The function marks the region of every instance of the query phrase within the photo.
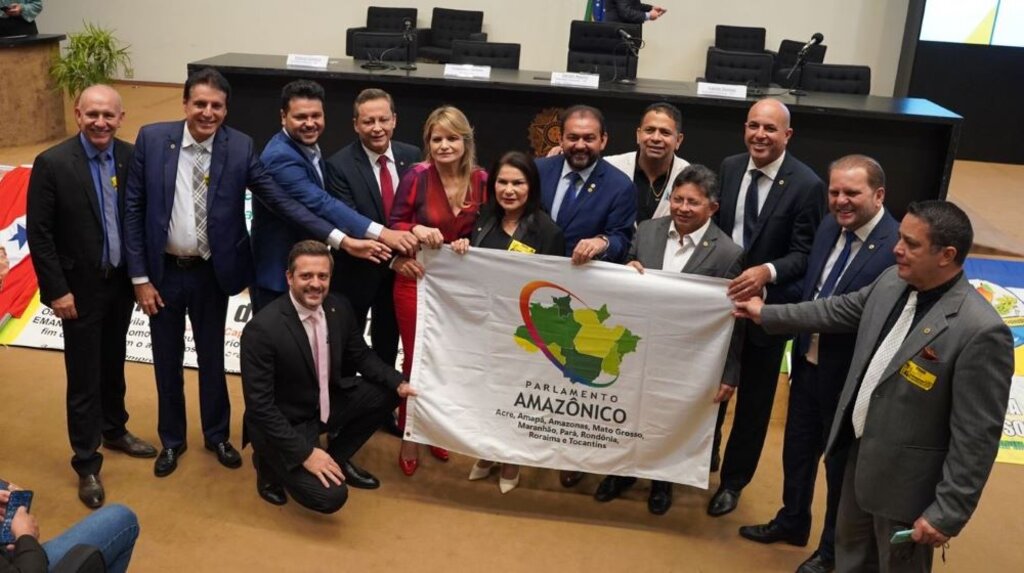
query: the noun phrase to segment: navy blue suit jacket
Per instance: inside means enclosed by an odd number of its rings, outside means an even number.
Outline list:
[[[848,265],[833,291],[832,297],[856,291],[871,284],[886,269],[895,264],[893,249],[898,239],[899,223],[887,211]],[[800,301],[813,301],[816,287],[829,256],[842,230],[833,216],[826,216],[816,233],[808,261],[808,269],[806,275],[792,287],[791,292],[797,293]],[[856,339],[856,333],[824,333],[819,335],[818,348],[819,375],[841,382],[845,379],[852,360]],[[807,351],[811,334],[802,332],[796,339],[795,355],[802,358]]]
[[[636,226],[636,189],[632,180],[603,159],[599,159],[591,175],[580,190],[579,194],[566,215],[560,214],[565,222],[562,226],[566,245],[566,256],[570,256],[580,240],[603,235],[609,240],[608,249],[602,254],[601,259],[612,262],[625,262]],[[564,157],[558,156],[536,160],[541,182],[542,204],[545,211],[550,214],[564,163]]]
[[[310,158],[287,134],[280,130],[269,140],[260,157],[261,163],[277,184],[291,197],[313,212],[318,214],[339,229],[355,238],[363,238],[371,221],[326,192],[324,184]],[[296,242],[307,239],[317,239],[305,229],[290,224],[262,203],[253,202],[252,242],[257,286],[279,292],[287,290],[285,273],[289,251]],[[321,169],[326,178],[325,167],[321,160]]]
[[[321,240],[325,240],[335,227],[292,199],[275,184],[254,153],[252,138],[223,124],[214,135],[207,200],[207,230],[213,268],[220,288],[227,295],[237,294],[251,283],[254,274],[252,253],[245,218],[245,189],[250,188],[254,197]],[[146,125],[139,132],[128,175],[124,227],[124,241],[130,277],[146,276],[158,290],[162,281],[167,236],[175,193],[177,168],[185,123],[178,121]]]

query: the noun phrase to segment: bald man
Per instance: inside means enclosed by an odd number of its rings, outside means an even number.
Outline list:
[[[825,210],[826,188],[819,176],[786,150],[794,132],[787,107],[777,100],[764,99],[750,107],[744,127],[744,141],[748,152],[726,158],[719,171],[722,198],[721,207],[715,217],[716,224],[744,249],[746,269],[730,283],[729,296],[741,300],[760,294],[765,287],[769,301],[782,303],[787,287],[803,277],[816,230]],[[756,470],[766,434],[787,337],[767,335],[758,325],[747,324],[745,332],[733,425],[722,463],[720,487],[709,503],[708,513],[714,517],[734,511],[742,490],[751,480]],[[724,403],[716,431],[712,468],[717,457],[721,423],[725,409]]]
[[[133,146],[114,137],[124,115],[120,95],[108,85],[94,85],[83,91],[74,110],[80,133],[40,154],[34,163],[29,184],[27,207],[28,240],[40,288],[40,298],[62,322],[67,380],[67,424],[73,453],[72,466],[79,476],[79,497],[88,508],[101,507],[106,496],[99,475],[103,457],[98,450],[100,445],[137,457],[156,457],[156,448],[128,432],[126,425],[124,362],[126,337],[135,298],[125,267],[121,239],[121,221],[124,210],[123,187]]]

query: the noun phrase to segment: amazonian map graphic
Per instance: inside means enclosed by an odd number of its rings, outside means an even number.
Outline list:
[[[606,304],[595,310],[574,294],[559,285],[545,281],[532,281],[524,286],[520,293],[520,310],[524,323],[515,330],[515,341],[527,352],[540,352],[572,382],[591,387],[609,387],[618,379],[622,362],[627,355],[635,352],[641,339],[624,326],[608,323],[612,316]],[[550,304],[531,301],[533,294],[542,288],[559,290],[565,296],[552,296]],[[573,308],[573,299],[579,303],[583,308]]]

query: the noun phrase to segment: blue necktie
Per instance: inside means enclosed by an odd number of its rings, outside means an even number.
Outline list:
[[[763,173],[755,168],[750,171],[750,183],[748,186],[745,199],[743,237],[743,248],[749,251],[752,236],[757,222],[758,217],[759,197],[758,182]]]
[[[846,240],[837,259],[818,294],[818,298],[824,298],[830,296],[834,290],[842,273],[845,268],[850,257],[852,245],[858,239],[856,235],[844,229],[840,236]]]
[[[101,189],[101,208],[103,220],[104,238],[104,247],[102,255],[102,261],[105,266],[118,267],[121,261],[121,243],[119,230],[117,193],[113,183],[113,176],[110,170],[107,155],[103,152],[96,156],[99,166]]]
[[[581,179],[581,175],[577,172],[573,171],[565,175],[569,183],[559,208],[557,219],[557,224],[563,225],[570,209],[574,202],[577,194],[577,186]]]

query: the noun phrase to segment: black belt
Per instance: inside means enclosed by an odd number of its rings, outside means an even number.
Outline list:
[[[115,275],[122,274],[124,270],[124,266],[115,267],[108,264],[106,265],[101,265],[99,269],[100,277],[102,279],[107,280],[115,276]]]
[[[197,268],[207,261],[200,256],[178,256],[166,253],[165,258],[168,263],[173,265],[182,270],[189,270]]]

